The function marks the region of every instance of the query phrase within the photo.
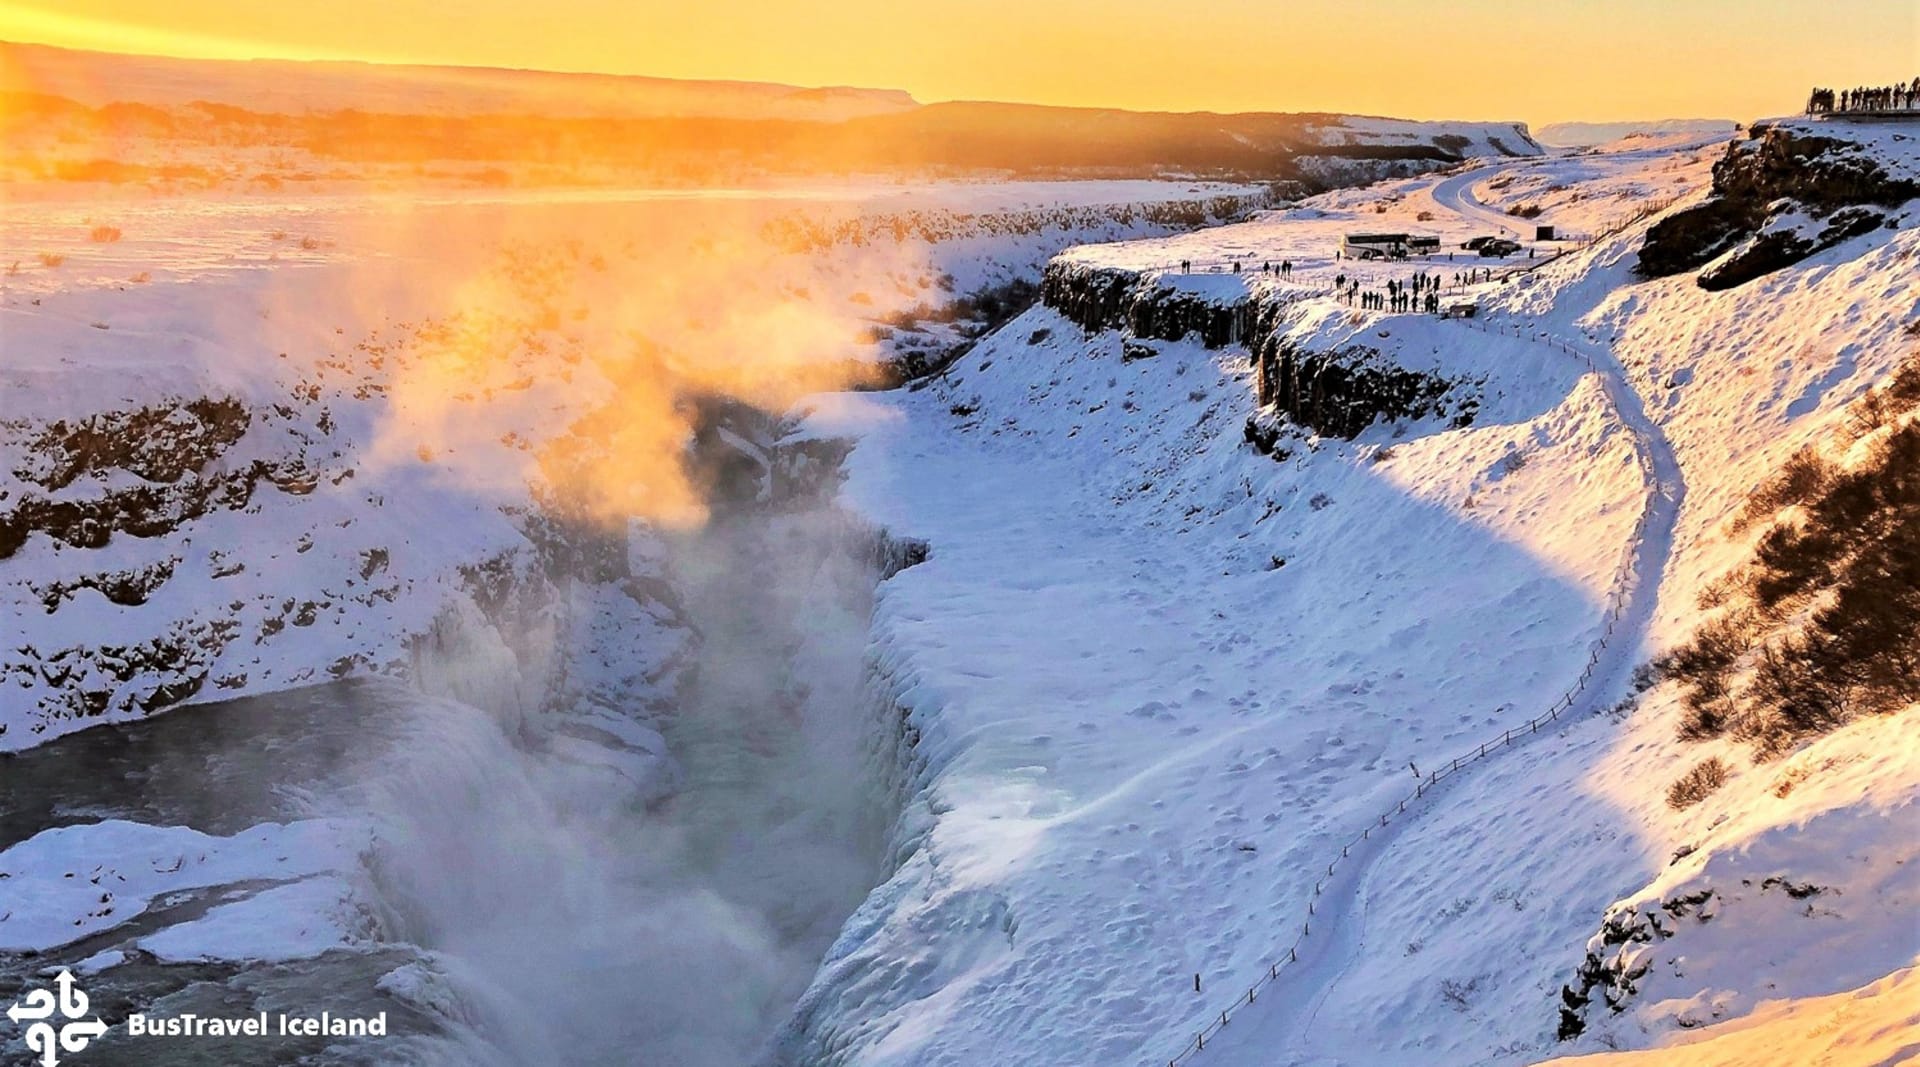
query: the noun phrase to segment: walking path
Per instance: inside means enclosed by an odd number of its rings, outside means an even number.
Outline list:
[[[1169,1063],[1170,1067],[1194,1059],[1216,1042],[1260,1051],[1261,1056],[1276,1058],[1282,1049],[1304,1051],[1303,1041],[1331,990],[1359,959],[1365,939],[1370,884],[1377,864],[1430,794],[1449,787],[1460,771],[1553,730],[1539,726],[1602,711],[1628,684],[1642,652],[1672,548],[1675,525],[1685,492],[1684,478],[1673,449],[1610,351],[1589,337],[1556,337],[1525,321],[1463,322],[1460,327],[1504,333],[1547,345],[1588,365],[1599,377],[1610,405],[1630,436],[1645,482],[1646,499],[1607,602],[1606,623],[1583,675],[1560,705],[1450,762],[1439,761],[1411,798],[1384,814],[1330,863],[1289,946],[1275,952],[1275,962]],[[1504,218],[1475,198],[1471,187],[1506,168],[1498,166],[1451,176],[1434,186],[1435,199],[1461,214],[1510,229]]]

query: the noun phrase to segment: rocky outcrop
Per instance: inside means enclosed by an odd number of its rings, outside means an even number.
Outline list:
[[[1123,359],[1148,358],[1156,351],[1141,340],[1169,341],[1192,337],[1211,350],[1245,343],[1254,369],[1257,402],[1266,409],[1247,422],[1246,440],[1265,453],[1280,455],[1283,428],[1276,418],[1321,435],[1351,439],[1379,419],[1448,418],[1455,427],[1471,424],[1480,402],[1471,384],[1399,365],[1379,350],[1357,344],[1324,351],[1308,350],[1288,338],[1286,329],[1293,302],[1285,295],[1248,295],[1224,303],[1200,293],[1162,286],[1141,272],[1058,261],[1048,267],[1042,286],[1042,302],[1087,331],[1115,330],[1123,335]]]
[[[1252,301],[1243,299],[1224,304],[1205,295],[1161,286],[1140,272],[1057,260],[1046,268],[1041,287],[1041,301],[1087,331],[1118,330],[1137,338],[1173,341],[1194,335],[1208,348],[1219,348],[1245,339],[1253,314]]]
[[[295,496],[312,492],[322,475],[298,452],[234,463],[229,457],[235,445],[262,421],[285,419],[285,414],[267,410],[256,413],[231,397],[199,397],[26,427],[12,473],[19,486],[12,494],[0,490],[0,561],[15,555],[34,532],[70,547],[98,549],[120,534],[144,538],[159,537],[214,511],[248,507],[261,481]],[[345,469],[334,477],[351,477]]]
[[[1619,903],[1607,911],[1597,932],[1589,940],[1573,981],[1561,987],[1557,1036],[1562,1041],[1578,1037],[1606,1016],[1625,1012],[1644,985],[1665,977],[1678,978],[1687,968],[1687,954],[1665,944],[1693,929],[1712,923],[1731,907],[1754,906],[1755,899],[1790,905],[1793,912],[1810,917],[1817,913],[1816,898],[1835,892],[1830,887],[1776,874],[1741,878],[1722,887],[1697,885],[1637,904]],[[1675,1020],[1682,1027],[1702,1025],[1707,1019],[1684,1014]]]
[[[160,536],[212,511],[246,508],[262,480],[296,496],[313,490],[318,475],[299,458],[278,462],[256,461],[240,469],[205,475],[184,475],[171,483],[139,483],[96,495],[67,498],[28,494],[0,512],[0,560],[13,556],[33,533],[40,532],[64,545],[81,548],[104,547],[117,533],[146,538]]]
[[[1444,417],[1456,428],[1471,424],[1479,406],[1478,394],[1462,383],[1430,372],[1405,369],[1375,348],[1353,344],[1326,351],[1308,350],[1273,332],[1260,336],[1252,347],[1258,403],[1294,424],[1325,436],[1352,439],[1376,421]],[[1257,415],[1247,423],[1246,440],[1270,454],[1277,454],[1279,436],[1269,422]]]
[[[196,696],[210,679],[211,665],[236,636],[239,626],[229,620],[216,619],[175,623],[153,637],[130,642],[76,645],[45,652],[30,644],[15,650],[0,667],[0,677],[17,687],[43,689],[40,705],[50,718],[90,719],[114,711],[151,712]],[[0,723],[0,736],[9,728]]]
[[[26,459],[13,473],[21,480],[51,491],[62,489],[84,475],[120,469],[147,481],[170,484],[201,469],[245,434],[253,419],[242,403],[230,397],[198,397],[190,400],[97,414],[70,422],[60,419],[39,430],[29,446]]]
[[[1629,999],[1638,992],[1637,984],[1653,963],[1645,946],[1674,936],[1681,921],[1708,922],[1716,915],[1716,895],[1711,888],[1699,892],[1676,896],[1650,908],[1618,907],[1604,916],[1600,931],[1592,937],[1573,981],[1562,988],[1557,1037],[1564,1042],[1585,1032],[1587,1025],[1586,1013],[1596,998],[1613,1014],[1624,1010]]]
[[[1703,204],[1671,214],[1650,227],[1640,253],[1639,270],[1645,277],[1667,276],[1712,265],[1698,276],[1698,283],[1707,290],[1731,289],[1887,223],[1888,209],[1920,196],[1920,182],[1893,177],[1865,145],[1836,136],[1826,136],[1802,126],[1755,126],[1748,140],[1733,142],[1713,169],[1713,197]]]
[[[1173,200],[985,212],[922,210],[827,217],[811,212],[797,212],[765,222],[761,233],[771,245],[796,253],[816,253],[836,246],[901,243],[913,240],[935,243],[974,238],[1098,232],[1111,226],[1128,227],[1145,224],[1164,231],[1183,231],[1233,221],[1253,211],[1272,206],[1284,195],[1300,195],[1306,187],[1282,181],[1261,192]]]
[[[125,607],[140,606],[171,578],[180,559],[174,556],[144,566],[85,575],[71,580],[32,585],[51,615],[79,591],[89,589],[99,592],[111,603]]]

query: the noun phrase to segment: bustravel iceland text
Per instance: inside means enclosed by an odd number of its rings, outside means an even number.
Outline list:
[[[198,1037],[203,1036],[268,1036],[382,1037],[387,1034],[387,1019],[384,1011],[372,1017],[336,1017],[324,1012],[317,1016],[279,1014],[270,1018],[266,1012],[247,1017],[207,1017],[189,1013],[161,1018],[132,1013],[126,1021],[128,1036]]]

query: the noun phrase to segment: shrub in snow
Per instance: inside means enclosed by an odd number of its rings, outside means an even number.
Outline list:
[[[1666,798],[1668,806],[1678,810],[1690,807],[1700,802],[1726,782],[1727,778],[1727,769],[1724,763],[1716,757],[1711,757],[1697,764],[1669,787]]]
[[[1697,739],[1725,734],[1753,743],[1761,755],[1771,755],[1860,715],[1892,712],[1920,698],[1920,547],[1920,378],[1919,355],[1855,408],[1854,429],[1866,429],[1865,457],[1844,470],[1807,451],[1797,455],[1746,504],[1741,515],[1748,519],[1782,506],[1793,507],[1759,538],[1751,558],[1728,584],[1720,612],[1659,661],[1660,674],[1685,686],[1681,737]]]
[[[1464,982],[1449,979],[1443,980],[1440,984],[1441,998],[1450,1007],[1459,1012],[1467,1012],[1471,1007],[1473,995],[1477,992],[1480,982],[1480,978],[1476,977]]]
[[[1739,513],[1735,525],[1736,530],[1743,529],[1760,519],[1774,515],[1785,508],[1805,503],[1824,489],[1833,473],[1831,466],[1811,447],[1799,450],[1787,459],[1775,475],[1751,494]]]

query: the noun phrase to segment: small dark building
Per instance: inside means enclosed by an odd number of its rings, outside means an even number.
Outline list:
[[[1535,239],[1538,241],[1555,241],[1555,228],[1551,225],[1540,225],[1536,227],[1536,235]]]

